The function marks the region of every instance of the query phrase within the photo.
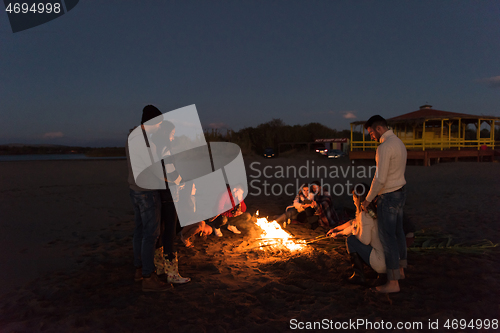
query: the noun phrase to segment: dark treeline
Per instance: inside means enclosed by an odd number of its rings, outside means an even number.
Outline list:
[[[346,138],[350,139],[351,135],[350,130],[336,130],[319,123],[311,123],[304,125],[287,125],[280,119],[273,119],[270,121],[259,125],[255,127],[247,127],[238,131],[228,130],[224,132],[216,129],[205,129],[204,134],[207,142],[211,142],[220,141],[231,142],[239,145],[242,150],[243,154],[262,154],[265,148],[270,147],[278,151],[278,145],[281,143],[300,143],[313,142],[317,139]],[[50,145],[0,145],[0,155],[41,154],[83,154],[94,157],[111,156],[116,157],[121,156],[125,156],[125,147],[110,147],[102,148]],[[283,152],[293,149],[306,149],[307,145],[297,145],[293,147],[290,145],[282,145],[280,150]],[[474,140],[477,136],[476,131],[468,128],[465,134],[466,140]],[[489,138],[491,132],[487,129],[482,129],[480,133],[480,138]],[[362,133],[356,130],[353,134],[354,141],[362,141]],[[500,138],[500,129],[495,127],[495,138]],[[370,137],[365,131],[365,140],[370,141]]]
[[[83,147],[71,146],[49,145],[0,145],[0,155],[20,155],[43,154],[85,154],[92,157],[116,157],[125,156],[125,147],[111,147],[101,148]]]
[[[205,130],[205,136],[207,141],[225,141],[234,143],[239,145],[243,153],[248,154],[254,153],[261,154],[267,146],[277,150],[280,143],[286,143],[313,142],[317,139],[346,138],[350,139],[351,135],[350,130],[337,131],[319,123],[311,123],[304,125],[287,125],[280,119],[274,119],[266,123],[261,124],[256,127],[247,127],[238,131],[228,130],[224,133],[216,129],[211,129]],[[359,132],[354,132],[354,140],[361,140],[363,135]],[[293,148],[290,146],[282,146],[281,151]]]
[[[87,153],[85,152],[91,148],[85,147],[75,147],[55,145],[0,145],[0,155],[13,155],[36,154],[69,154],[71,153],[76,154]]]

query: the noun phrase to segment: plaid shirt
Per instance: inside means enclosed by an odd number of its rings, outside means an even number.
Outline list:
[[[323,227],[328,227],[336,225],[340,221],[335,211],[332,200],[331,201],[331,196],[318,194],[315,198],[316,203],[317,202],[318,206],[317,213],[318,211],[320,225],[325,226]]]

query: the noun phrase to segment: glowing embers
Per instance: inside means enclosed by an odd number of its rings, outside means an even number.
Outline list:
[[[306,242],[303,240],[298,240],[281,228],[280,224],[275,221],[268,221],[267,218],[258,218],[258,210],[256,214],[257,218],[256,225],[260,227],[262,231],[261,237],[258,239],[261,243],[260,249],[269,248],[269,247],[276,250],[288,249],[291,252],[304,250],[306,246]]]

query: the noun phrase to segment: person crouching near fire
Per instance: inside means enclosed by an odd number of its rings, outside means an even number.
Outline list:
[[[386,267],[384,253],[382,244],[379,238],[377,220],[371,217],[368,212],[361,209],[361,204],[365,199],[370,189],[369,185],[362,183],[358,183],[352,190],[354,204],[356,205],[356,218],[328,231],[327,235],[333,237],[344,235],[348,236],[346,240],[347,251],[349,253],[354,273],[349,279],[350,283],[365,285],[366,281],[363,262],[367,264],[380,275],[386,273]]]
[[[213,228],[204,222],[206,221],[202,221],[183,227],[180,233],[180,238],[182,242],[186,247],[190,248],[194,246],[193,241],[196,237],[198,235],[205,238],[213,232]],[[195,214],[197,209],[196,202],[196,197],[195,197],[197,189],[196,188],[195,183],[193,183],[191,189],[183,189],[180,194],[180,200],[184,200],[188,202],[193,214]]]
[[[180,236],[181,240],[186,247],[190,248],[194,246],[193,241],[196,235],[205,236],[212,234],[212,227],[205,223],[205,220],[197,223],[186,226],[182,229]]]
[[[232,225],[228,223],[230,222],[234,223],[235,218],[240,217],[247,222],[251,218],[250,214],[246,213],[246,205],[243,199],[243,195],[244,191],[242,185],[238,184],[231,190],[229,185],[227,185],[228,193],[223,194],[219,202],[219,211],[229,206],[234,207],[218,215],[213,221],[213,225],[215,236],[222,237],[223,235],[220,228],[227,224],[227,230],[239,235],[241,233],[234,224]],[[239,202],[239,204],[236,204],[236,198]]]

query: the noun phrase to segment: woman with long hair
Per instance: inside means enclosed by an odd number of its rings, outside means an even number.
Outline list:
[[[334,237],[341,235],[347,235],[346,244],[348,253],[349,253],[354,273],[349,279],[351,283],[364,285],[366,282],[363,263],[365,263],[372,267],[377,273],[382,274],[386,272],[385,260],[383,247],[379,238],[377,220],[372,217],[368,212],[361,209],[361,204],[365,199],[369,191],[370,187],[363,183],[358,183],[352,191],[353,199],[356,206],[356,218],[328,231],[327,236]]]
[[[175,127],[173,123],[165,120],[161,124],[159,130],[152,136],[151,140],[155,147],[153,147],[158,157],[161,161],[164,171],[166,190],[160,190],[161,204],[161,217],[160,236],[157,241],[155,255],[155,265],[157,269],[158,275],[167,274],[167,282],[180,284],[189,282],[191,278],[185,278],[181,277],[178,271],[178,262],[177,253],[174,248],[174,242],[176,235],[176,226],[178,218],[174,202],[179,200],[178,192],[184,185],[179,186],[180,182],[182,178],[177,171],[173,162],[167,157],[171,156],[172,143],[175,135]],[[167,160],[166,164],[163,159]]]

